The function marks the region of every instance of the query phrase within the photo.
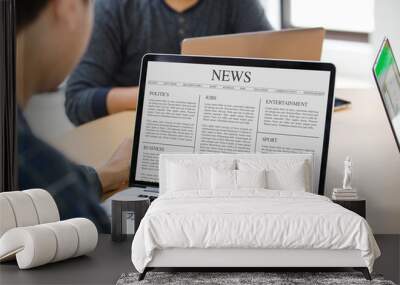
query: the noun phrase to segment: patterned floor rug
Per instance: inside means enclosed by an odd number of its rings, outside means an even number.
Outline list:
[[[116,285],[134,285],[138,284],[142,285],[151,284],[164,285],[162,284],[180,285],[189,284],[238,285],[256,284],[275,285],[319,284],[330,285],[362,285],[366,284],[371,285],[396,285],[392,281],[384,280],[382,276],[377,275],[373,275],[373,281],[366,280],[360,272],[321,272],[317,273],[305,272],[278,272],[280,273],[268,272],[264,273],[260,272],[199,272],[148,272],[144,280],[138,282],[138,273],[132,273],[122,274]]]

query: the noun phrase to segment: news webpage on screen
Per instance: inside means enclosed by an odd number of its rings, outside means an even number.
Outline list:
[[[135,177],[137,181],[158,182],[158,158],[161,153],[315,153],[314,192],[318,189],[328,96],[330,71],[323,71],[249,67],[181,63],[153,62],[149,61],[148,65],[142,116],[136,173]]]

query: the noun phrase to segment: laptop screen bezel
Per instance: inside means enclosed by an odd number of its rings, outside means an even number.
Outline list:
[[[395,140],[399,151],[400,153],[400,142],[397,136],[397,134],[393,125],[392,120],[390,116],[388,108],[384,99],[383,93],[380,86],[378,77],[375,71],[376,66],[384,48],[387,44],[392,55],[393,55],[394,63],[397,69],[399,70],[391,45],[389,39],[385,37],[381,45],[378,53],[375,59],[372,69],[373,75],[383,104],[385,111],[387,117],[393,134]]]
[[[325,124],[325,128],[323,142],[323,147],[321,160],[320,179],[318,189],[318,195],[324,195],[325,180],[329,145],[330,130],[332,118],[334,96],[334,92],[336,69],[334,65],[329,63],[302,61],[274,60],[259,59],[216,57],[190,56],[178,55],[156,54],[146,54],[142,60],[140,78],[139,93],[136,114],[134,137],[129,185],[131,187],[158,187],[160,184],[153,182],[136,180],[136,172],[142,119],[144,98],[146,86],[146,81],[148,62],[165,62],[182,63],[239,66],[273,68],[322,71],[330,71],[329,92],[328,90]]]

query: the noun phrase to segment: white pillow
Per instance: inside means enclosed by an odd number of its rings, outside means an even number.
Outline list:
[[[193,156],[193,159],[172,159],[166,163],[167,172],[166,172],[167,176],[165,180],[166,187],[166,191],[174,191],[197,190],[211,190],[211,168],[222,169],[235,169],[235,163],[234,159],[199,159]]]
[[[267,188],[273,190],[307,191],[311,191],[311,171],[308,160],[298,159],[240,159],[237,161],[239,170],[248,170],[250,171],[266,169],[267,173]]]
[[[171,191],[181,191],[198,189],[210,189],[211,186],[210,181],[210,177],[211,167],[204,166],[200,166],[186,165],[174,163],[170,163],[168,169],[168,185],[167,189]]]
[[[238,170],[236,171],[237,179],[237,188],[267,188],[267,172],[264,168],[263,170]]]
[[[250,171],[240,170],[218,169],[212,168],[211,173],[211,186],[212,190],[237,190],[243,188],[267,188],[267,183],[266,170],[256,170]]]
[[[268,185],[268,189],[277,190],[303,191],[306,192],[308,188],[307,183],[306,175],[305,162],[300,162],[291,165],[291,167],[270,170],[267,174]]]
[[[236,188],[236,170],[224,169],[220,169],[212,168],[211,171],[211,189],[214,190],[222,189],[229,190],[235,190]]]

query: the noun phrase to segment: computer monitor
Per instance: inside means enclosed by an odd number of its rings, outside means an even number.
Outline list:
[[[385,38],[379,51],[373,67],[373,72],[384,106],[397,144],[400,152],[400,74],[389,40]]]
[[[143,58],[136,121],[130,180],[130,187],[158,187],[159,177],[159,154],[167,153],[314,153],[313,190],[323,195],[325,177],[332,109],[335,72],[335,68],[332,64],[316,62],[266,60],[254,59],[207,57],[149,54]]]

